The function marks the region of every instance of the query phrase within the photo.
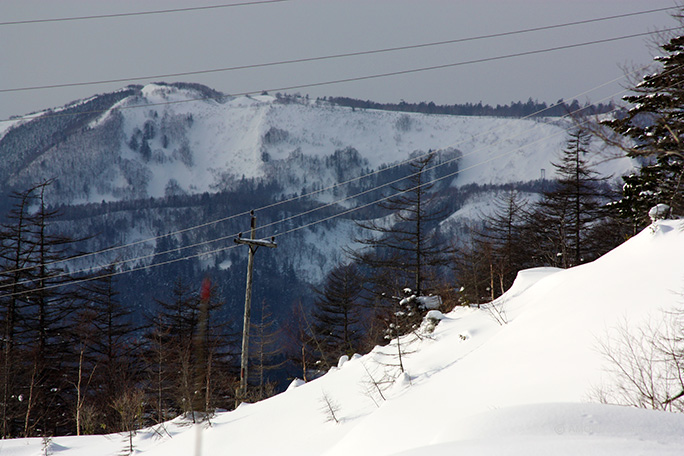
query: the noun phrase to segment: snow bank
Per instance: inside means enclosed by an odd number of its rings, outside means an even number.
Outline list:
[[[573,456],[579,454],[604,455],[678,455],[684,447],[684,415],[601,404],[587,404],[553,403],[551,404],[527,405],[490,411],[451,423],[433,441],[431,445],[395,454],[394,456],[416,456],[420,455],[449,456],[460,454],[476,454],[480,456],[547,454]]]
[[[514,286],[504,296],[510,323],[502,326],[483,309],[457,308],[440,321],[432,334],[402,339],[404,373],[398,370],[396,341],[385,347],[376,347],[371,353],[346,359],[321,378],[308,383],[296,382],[285,393],[231,412],[219,413],[201,433],[179,420],[167,424],[163,433],[145,429],[133,439],[138,456],[185,456],[193,453],[199,434],[204,454],[295,455],[439,455],[470,454],[485,455],[574,454],[684,455],[684,415],[589,403],[592,388],[608,380],[605,362],[595,348],[607,331],[626,318],[636,323],[662,317],[664,312],[681,306],[684,274],[684,230],[680,221],[661,220],[597,261],[567,270],[537,269],[520,272]],[[121,453],[125,435],[54,438],[61,456],[113,456]],[[34,456],[41,453],[41,439],[0,441],[0,453],[4,456]],[[322,401],[327,397],[335,406],[339,424],[329,419]]]

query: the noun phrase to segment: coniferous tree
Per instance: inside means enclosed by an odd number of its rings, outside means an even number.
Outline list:
[[[482,237],[480,230],[470,229],[470,235],[457,246],[453,258],[454,269],[458,286],[458,301],[459,305],[474,304],[480,304],[488,301],[491,293],[488,288],[489,280],[489,266],[492,260],[492,243]]]
[[[315,290],[318,296],[314,302],[312,329],[318,343],[310,349],[317,353],[317,357],[328,366],[334,366],[342,354],[350,356],[359,350],[360,339],[358,333],[361,314],[361,277],[355,264],[338,265],[328,275],[322,290]]]
[[[651,160],[637,175],[631,176],[626,183],[628,193],[623,196],[620,206],[623,215],[628,216],[637,227],[641,227],[644,222],[642,212],[644,205],[655,203],[664,203],[669,205],[675,213],[682,213],[684,208],[684,119],[681,115],[684,97],[684,34],[672,38],[660,46],[664,54],[654,59],[662,66],[659,70],[643,77],[642,81],[632,88],[633,94],[623,98],[630,104],[632,108],[613,119],[602,123],[622,137],[632,140],[627,146],[617,140],[612,142],[619,145],[632,157],[645,157]],[[637,194],[629,194],[640,187],[645,187],[648,192],[643,199]]]
[[[529,204],[516,191],[504,193],[494,201],[494,211],[482,219],[483,224],[481,229],[473,231],[471,242],[461,247],[460,252],[455,259],[459,283],[465,288],[461,294],[468,302],[482,302],[485,297],[492,302],[512,285],[519,270],[533,265],[528,258],[529,245],[523,233],[526,219],[529,215],[526,208]]]
[[[269,374],[284,365],[284,351],[281,344],[281,331],[277,324],[269,307],[264,300],[261,304],[260,314],[258,320],[251,323],[252,331],[250,338],[250,375],[253,384],[252,393],[250,399],[256,401],[264,399],[275,394],[275,382],[269,378]]]
[[[594,171],[585,158],[591,138],[589,134],[580,128],[570,133],[567,145],[558,163],[553,163],[557,179],[552,189],[544,193],[542,200],[536,204],[528,221],[526,235],[533,240],[536,247],[538,259],[544,263],[566,268],[594,259],[598,256],[596,246],[592,244],[590,230],[605,214],[603,207],[607,199],[606,178],[601,177]]]
[[[25,292],[26,305],[23,317],[23,329],[25,340],[26,379],[23,386],[24,408],[23,435],[56,434],[72,427],[71,422],[73,416],[70,412],[71,391],[69,378],[64,374],[76,361],[64,355],[69,353],[69,326],[79,298],[78,290],[69,285],[73,278],[62,268],[63,261],[70,256],[69,250],[76,241],[70,238],[54,232],[53,225],[57,212],[47,207],[45,193],[51,182],[45,182],[30,190],[34,195],[35,212],[31,214],[29,245],[30,252],[28,263],[29,283]]]
[[[9,214],[7,223],[3,225],[0,235],[1,286],[0,291],[0,319],[3,331],[0,341],[2,345],[2,397],[0,398],[2,410],[2,438],[20,436],[20,421],[22,404],[19,398],[23,398],[18,391],[22,381],[21,371],[23,367],[22,357],[24,337],[21,321],[27,305],[25,292],[30,285],[30,241],[31,237],[29,208],[34,198],[33,190],[20,193],[15,193],[11,196],[16,202]]]
[[[651,223],[648,213],[653,206],[662,203],[666,204],[677,212],[682,210],[684,197],[684,158],[674,154],[661,154],[654,158],[652,163],[645,164],[636,172],[623,177],[622,195],[618,200],[608,204],[608,208],[613,213],[615,217],[623,221],[626,226],[626,234],[634,235]]]
[[[436,157],[435,153],[430,153],[411,162],[411,173],[405,180],[404,187],[392,188],[397,194],[378,205],[387,213],[392,215],[388,219],[357,222],[359,226],[370,233],[368,237],[355,240],[364,247],[360,250],[348,252],[350,256],[363,270],[368,271],[366,287],[370,293],[369,299],[378,317],[385,320],[385,326],[391,324],[393,309],[392,297],[405,288],[411,288],[416,295],[426,294],[438,284],[432,281],[439,276],[439,269],[450,265],[449,247],[439,240],[435,225],[444,215],[444,210],[439,207],[431,179],[434,174],[431,167]]]
[[[171,301],[157,300],[159,310],[157,314],[150,318],[150,329],[146,336],[148,340],[148,349],[152,352],[148,354],[148,360],[160,361],[149,365],[151,380],[154,384],[150,392],[154,397],[153,401],[157,406],[158,416],[165,416],[169,413],[173,415],[192,411],[193,397],[193,374],[190,367],[193,337],[197,322],[194,301],[190,288],[179,278],[174,283]],[[169,392],[168,397],[163,393]]]
[[[211,408],[219,406],[229,409],[235,373],[233,367],[235,342],[222,322],[215,316],[223,304],[212,290],[207,299],[197,294],[179,278],[174,284],[171,300],[158,300],[159,311],[148,319],[145,356],[149,383],[148,394],[158,420],[179,414],[189,414],[195,419],[195,412],[207,412]],[[201,318],[203,299],[206,299],[206,316]],[[201,323],[205,318],[204,329]]]
[[[98,273],[98,279],[84,282],[81,290],[82,304],[78,312],[74,332],[74,338],[78,343],[74,346],[88,349],[79,354],[79,381],[91,387],[87,399],[90,403],[85,409],[94,416],[89,417],[99,430],[116,431],[119,420],[114,415],[111,405],[114,400],[141,380],[142,376],[136,353],[135,337],[137,328],[133,325],[132,310],[120,304],[114,278],[115,270],[114,266],[108,266]]]

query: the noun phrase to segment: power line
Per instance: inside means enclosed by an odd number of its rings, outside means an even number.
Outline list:
[[[61,264],[123,249],[200,229],[249,214],[250,210],[242,212],[161,235],[143,239],[126,244],[111,247],[88,253],[82,254],[48,263],[48,265]],[[344,186],[398,167],[427,155],[428,153],[415,157],[409,158],[384,168],[373,171],[342,182],[335,183],[329,186],[254,209],[255,212],[259,212],[339,188]],[[282,223],[344,202],[358,197],[379,189],[395,184],[411,176],[407,176],[395,180],[311,209],[302,213],[296,214],[279,221],[259,227],[260,230],[271,226],[277,223]],[[230,235],[177,248],[137,257],[132,259],[117,261],[108,265],[115,266],[135,261],[144,260],[157,256],[196,247],[232,238],[235,234]],[[572,98],[580,97],[597,89],[626,77],[624,75],[576,95]],[[557,103],[521,118],[520,120],[530,119],[541,114],[561,104]],[[442,166],[474,154],[480,152],[480,149],[476,149],[464,155],[444,162],[435,167]],[[438,151],[456,147],[463,143],[464,139],[435,150]],[[489,134],[504,127],[503,125],[478,134],[473,137],[475,138]],[[7,272],[17,272],[34,269],[34,265]],[[66,272],[62,275],[84,272],[90,268],[77,271]],[[525,132],[519,132],[516,136],[523,134]],[[0,289],[8,286],[0,285]]]
[[[507,59],[588,46],[660,33],[679,30],[680,26],[653,32],[645,32],[598,40],[594,40],[586,42],[541,49],[472,60],[432,66],[354,77],[310,83],[264,89],[269,92],[283,91],[353,82],[429,71]],[[80,111],[76,113],[60,113],[32,114],[16,118],[2,119],[0,122],[12,122],[27,119],[68,116],[99,113],[104,113],[109,109],[98,109],[100,110]],[[168,101],[115,107],[120,110],[129,109],[146,108],[158,106],[165,106],[214,99],[210,97],[198,97],[182,100]],[[263,90],[250,91],[232,94],[233,97],[254,95],[265,91]]]
[[[20,87],[0,89],[0,93],[4,93],[39,90],[97,85],[190,76],[270,67],[283,65],[305,63],[351,57],[370,55],[453,44],[485,39],[503,37],[514,35],[598,22],[674,9],[676,7],[670,7],[604,17],[553,25],[485,35],[456,39],[362,51],[286,60],[210,69],[132,77],[117,78],[102,80]],[[409,70],[405,72],[390,73],[385,75],[372,76],[364,79],[408,73],[488,61],[543,52],[548,50],[539,50],[506,56],[502,56],[452,64],[448,64],[416,70]],[[642,36],[656,32],[648,32],[643,34],[639,34],[566,46],[548,49],[557,50]],[[295,88],[310,87],[309,85],[293,87]],[[287,89],[270,89],[273,90],[289,90]],[[662,30],[664,31],[675,30],[673,29]],[[319,84],[332,84],[328,82]]]
[[[521,150],[529,146],[559,135],[566,131],[560,131],[550,135],[540,138],[535,141],[505,152],[501,153],[486,160],[472,165],[470,167],[461,169],[410,188],[391,194],[369,203],[346,210],[342,212],[310,223],[296,227],[281,233],[274,234],[273,237],[277,237],[292,233],[329,220],[370,207],[394,197],[411,191],[416,190],[422,186],[426,186],[445,179],[451,178],[463,172],[491,162]],[[424,170],[429,171],[434,169],[439,166],[443,166],[446,162]],[[407,176],[399,180],[404,180],[412,176]],[[585,120],[583,123],[589,122]]]
[[[640,34],[636,34],[610,39],[602,40],[598,40],[590,42],[553,48],[542,50],[519,53],[506,56],[502,56],[474,61],[467,62],[463,62],[456,64],[449,64],[448,66],[475,63],[497,59],[515,57],[523,55],[528,55],[534,53],[546,52],[554,50],[565,49],[572,47],[576,47],[616,40],[619,39],[624,39],[639,36],[643,36],[651,33],[642,33]],[[353,208],[333,216],[328,217],[299,227],[294,228],[286,232],[275,235],[280,236],[326,221],[361,209],[377,203],[392,196],[392,195],[389,196],[368,204],[359,207]],[[227,249],[223,248],[208,252],[203,252],[193,255],[168,261],[126,270],[119,273],[131,272],[142,269],[162,265],[206,255],[219,252]],[[294,215],[283,220],[277,221],[261,228],[265,228],[268,226],[279,224],[297,217],[305,215],[312,211],[308,211],[303,213]],[[521,149],[523,147],[510,151],[485,161],[472,166],[470,168],[484,164]],[[193,247],[207,244],[211,242],[216,242],[222,240],[236,235],[232,235],[184,247],[181,249]],[[466,170],[465,168],[454,173],[441,177],[435,181],[444,179],[450,177]],[[331,204],[338,204],[349,199],[360,196],[360,194],[356,194]],[[149,256],[148,256],[135,259],[122,261],[120,264],[129,263],[132,261],[143,259],[147,259]],[[429,69],[434,69],[443,67],[445,66],[439,66],[435,67],[428,67],[419,70],[425,71]],[[245,214],[237,214],[222,220],[225,220]],[[376,187],[370,190],[376,190],[390,184],[384,184],[386,185]],[[198,228],[200,226],[186,229],[187,230],[181,230],[181,232],[187,231]],[[157,239],[164,236],[160,236],[149,240],[141,241],[142,242],[148,242],[151,240]],[[159,255],[166,253],[170,253],[178,249],[173,249],[175,250],[165,252],[157,253]],[[216,221],[201,225],[202,226],[206,226],[210,224],[217,223]],[[345,184],[343,183],[333,185],[332,188]],[[317,192],[312,192],[311,194],[317,193],[321,191],[325,191],[325,188]],[[285,202],[276,203],[270,206],[286,203]],[[298,86],[295,88],[307,87],[304,85]],[[666,31],[675,30],[676,28],[664,30]],[[375,75],[374,77],[380,77],[385,75]],[[285,89],[271,89],[274,90],[287,90]],[[319,83],[316,85],[321,85],[326,83]],[[440,164],[440,166],[446,164],[447,162]],[[366,175],[359,178],[367,177],[369,175]],[[315,210],[319,210],[322,208],[320,207]],[[94,252],[98,254],[103,252]],[[161,103],[165,105],[169,103]],[[94,279],[86,279],[90,281]],[[553,136],[555,136],[561,133],[558,133]],[[401,181],[407,178],[402,178]],[[402,74],[402,72],[396,74]],[[410,189],[404,191],[410,191]]]
[[[242,213],[208,222],[171,233],[150,238],[119,246],[115,246],[98,251],[75,256],[67,259],[55,261],[49,264],[62,263],[109,252],[157,240],[166,237],[179,234],[204,227],[235,218],[249,213],[246,211]],[[412,160],[408,159],[384,169],[375,171],[344,182],[334,184],[331,186],[286,200],[271,204],[258,209],[260,211],[330,190],[362,179],[399,166],[400,166]],[[220,240],[225,240],[226,237],[202,242],[180,248],[136,258],[132,260],[127,260],[114,263],[115,265],[124,264],[131,261],[144,260],[154,256],[203,245]],[[398,182],[394,181],[379,187],[353,195],[337,202],[315,208],[302,214],[291,216],[284,220],[289,220],[339,203],[362,195],[377,189]],[[603,86],[610,84],[624,77],[622,76],[613,80],[600,85],[576,96],[581,96]],[[547,108],[531,114],[522,118],[523,119],[532,117],[541,113],[547,109],[551,109],[557,105],[552,105]],[[30,267],[17,270],[19,271],[33,269]],[[458,142],[446,147],[453,147],[459,144]],[[451,160],[440,164],[443,165],[448,164]],[[478,152],[477,149],[470,154]]]
[[[410,74],[435,70],[488,62],[545,53],[598,44],[651,35],[655,33],[662,33],[681,29],[679,26],[654,32],[645,32],[617,37],[591,41],[536,50],[516,53],[446,64],[430,66],[413,69],[389,72],[372,75],[333,80],[324,82],[295,85],[274,89],[268,91],[280,91],[291,90],[358,81]],[[250,94],[257,93],[252,91]]]
[[[562,132],[558,132],[553,134],[539,139],[530,143],[500,154],[483,161],[432,180],[415,187],[403,190],[391,195],[386,196],[374,201],[307,224],[296,227],[282,233],[274,234],[274,238],[295,232],[305,228],[343,216],[374,205],[393,197],[416,189],[423,185],[427,185],[452,177],[465,171],[493,161],[518,151],[528,146],[553,137],[558,136]],[[1,297],[21,295],[40,290],[44,290],[96,280],[104,278],[116,276],[145,269],[166,265],[199,257],[219,253],[237,247],[237,245],[231,245],[231,246],[215,249],[211,251],[202,252],[149,265],[135,267],[131,269],[123,270],[117,272],[104,274],[99,276],[79,279],[71,281],[67,283],[55,284],[36,289],[25,291],[0,295]],[[600,101],[604,101],[627,91],[623,90]],[[282,222],[281,220],[264,226],[265,227],[274,225]],[[445,162],[430,168],[430,170],[447,163]],[[580,125],[590,122],[587,120],[579,123]],[[576,113],[569,113],[563,117],[571,116]],[[680,83],[671,85],[672,88]],[[403,180],[411,176],[406,176]],[[230,237],[236,236],[236,233]]]
[[[234,218],[245,214],[236,214],[236,215],[209,222],[172,233],[138,241],[137,242],[121,246],[117,246],[106,249],[100,251],[73,257],[69,259],[56,261],[60,263],[66,261],[74,260],[123,248],[142,243],[150,242],[164,237],[189,231]],[[600,40],[591,42],[565,46],[543,50],[525,52],[521,53],[484,59],[480,59],[476,61],[462,62],[455,64],[448,64],[448,66],[474,63],[478,63],[494,59],[513,57],[533,53],[545,52],[551,50],[564,49],[570,47],[575,47],[602,42],[611,41],[617,39],[622,39],[635,36],[641,36],[649,33],[638,34],[604,40]],[[378,171],[361,176],[342,183],[335,184],[329,188],[335,188],[361,179],[385,170],[378,170]],[[289,202],[288,200],[284,201],[267,206],[257,210],[261,210],[265,209]],[[311,196],[314,194],[328,190],[328,189],[321,189],[321,190],[295,198],[296,199],[302,198],[306,196]],[[427,67],[420,69],[406,71],[420,71],[437,68],[438,67]],[[387,169],[391,169],[406,162],[401,162]],[[195,244],[188,247],[193,247],[204,244],[207,242]],[[642,12],[640,13],[630,13],[626,15],[643,14],[647,12]],[[607,18],[598,18],[590,21],[604,20]],[[385,75],[373,75],[367,77],[380,77]],[[664,10],[660,9],[658,10],[649,10],[648,12]],[[530,115],[531,116],[539,114],[538,112]],[[147,104],[146,106],[151,106],[156,104]],[[317,85],[326,84],[324,83],[317,83]],[[182,102],[192,101],[190,100],[184,100]],[[148,257],[142,257],[139,259],[145,259]],[[554,26],[548,26],[547,28],[556,27]],[[624,14],[616,17],[626,16]],[[614,81],[603,84],[606,85]],[[304,85],[300,85],[299,87],[304,87]],[[134,106],[124,108],[133,108]],[[170,104],[168,103],[159,103],[162,104]],[[505,35],[506,33],[497,35]],[[546,109],[554,107],[552,106]]]
[[[0,297],[15,296],[37,291],[50,289],[111,277],[141,270],[174,263],[226,251],[236,247],[236,244],[231,246],[215,249],[211,251],[202,252],[149,265],[140,266],[116,272],[103,274],[98,276],[76,279],[66,283],[55,284],[36,289],[19,292],[3,294]],[[379,203],[395,196],[417,189],[419,185],[381,198],[372,202],[346,210],[337,214],[320,219],[291,229],[282,233],[275,234],[274,237],[278,237],[310,227],[371,206]],[[506,152],[500,154],[475,164],[467,168],[458,170],[420,185],[426,185],[452,177],[462,172],[493,161],[520,150],[530,145],[552,137],[558,136],[562,132],[558,132],[553,134]],[[629,90],[624,90],[605,98],[602,101],[610,99]],[[274,222],[267,226],[283,223],[287,219]],[[429,169],[432,169],[443,165],[449,162],[444,162]],[[568,113],[564,118],[575,113]],[[133,261],[134,260],[127,260],[121,263]],[[603,85],[609,84],[613,81],[609,81]],[[376,190],[382,186],[375,186]],[[205,242],[207,243],[217,241],[215,240]],[[583,121],[580,125],[584,123],[589,121]],[[403,180],[411,176],[406,176]],[[166,253],[170,253],[173,251],[167,251]]]
[[[135,12],[106,14],[85,16],[77,16],[58,18],[37,19],[23,20],[0,22],[0,26],[19,25],[44,23],[59,22],[81,21],[85,20],[117,18],[137,16],[176,13],[211,10],[247,6],[280,3],[288,2],[293,0],[263,0],[259,1],[252,1],[237,3],[192,7]]]

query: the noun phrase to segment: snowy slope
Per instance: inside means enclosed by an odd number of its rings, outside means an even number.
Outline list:
[[[418,339],[408,335],[402,342],[408,353],[403,360],[407,372],[399,374],[394,346],[378,348],[366,356],[356,356],[320,378],[305,384],[296,381],[288,391],[258,404],[245,404],[233,412],[219,413],[202,432],[179,419],[163,428],[142,431],[133,439],[138,452],[147,456],[185,456],[193,453],[199,435],[205,454],[294,455],[373,455],[532,454],[665,455],[684,454],[684,415],[588,402],[595,388],[611,382],[606,363],[595,348],[624,319],[636,325],[663,318],[663,312],[682,307],[681,293],[684,283],[684,227],[681,222],[661,221],[594,262],[567,270],[544,268],[521,272],[515,284],[496,304],[504,306],[509,324],[499,326],[486,309],[457,308],[443,319],[432,334]],[[66,456],[113,455],[121,452],[123,436],[54,438],[55,453]],[[39,455],[40,439],[0,441],[0,454],[14,456]],[[325,409],[325,397],[334,407],[337,424]]]

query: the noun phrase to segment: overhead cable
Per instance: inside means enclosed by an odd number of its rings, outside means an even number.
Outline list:
[[[264,92],[273,92],[315,87],[382,78],[436,70],[489,62],[564,50],[644,36],[681,29],[679,26],[654,32],[645,32],[604,39],[534,50],[458,62],[383,73],[310,83],[278,87],[232,94],[232,96],[245,96],[254,95]],[[40,117],[56,117],[100,113],[105,113],[109,109],[98,109],[100,110],[82,111],[75,113],[41,113],[0,120],[0,122],[14,122],[20,120],[28,120]],[[199,97],[180,100],[122,106],[116,106],[120,110],[128,109],[147,108],[157,106],[171,105],[208,100],[212,97]],[[7,89],[3,91],[10,91],[14,89]]]
[[[169,9],[145,11],[105,14],[85,16],[76,16],[57,18],[36,19],[9,21],[0,22],[0,26],[35,24],[61,22],[82,21],[86,20],[101,19],[119,18],[136,16],[165,14],[174,13],[182,13],[196,11],[212,10],[236,7],[260,5],[289,2],[293,0],[262,0],[258,1],[251,1],[236,3],[192,7]]]
[[[557,25],[466,38],[379,49],[277,61],[210,69],[171,73],[91,81],[18,87],[0,89],[0,93],[5,93],[85,86],[119,83],[182,77],[269,67],[283,65],[304,63],[392,52],[451,44],[463,42],[537,31],[611,19],[625,16],[621,15]],[[324,82],[315,84],[308,84],[269,90],[288,90],[369,79],[426,71],[518,57],[529,55],[615,41],[675,30],[680,27],[676,27],[655,32],[646,32],[618,37],[580,43],[498,56],[408,70],[380,74],[363,77]]]

